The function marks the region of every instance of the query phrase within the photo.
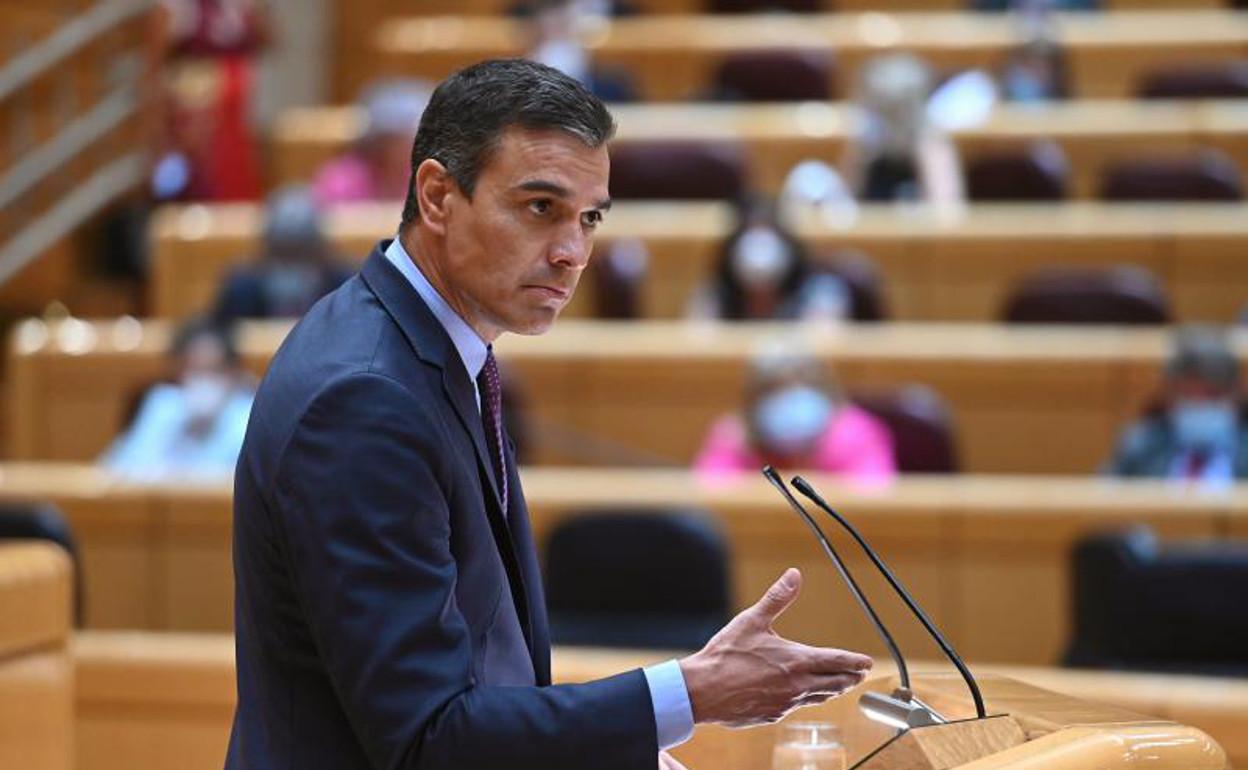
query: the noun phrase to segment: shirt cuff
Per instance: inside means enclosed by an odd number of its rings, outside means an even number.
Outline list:
[[[675,659],[645,668],[643,672],[646,678],[653,704],[659,749],[664,750],[680,745],[691,737],[694,727],[692,709],[686,685],[679,664]]]

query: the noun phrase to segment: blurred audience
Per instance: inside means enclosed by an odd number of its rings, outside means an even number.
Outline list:
[[[321,214],[310,192],[303,187],[290,187],[274,192],[266,208],[263,238],[263,251],[256,261],[231,273],[222,284],[213,316],[218,323],[225,324],[244,318],[289,318],[302,316],[315,302],[350,277],[353,271],[339,262],[324,234]]]
[[[366,126],[360,138],[348,152],[331,160],[318,170],[313,183],[315,200],[322,206],[348,202],[401,200],[406,197],[410,174],[412,145],[421,116],[431,94],[430,88],[422,80],[398,79],[376,83],[365,90],[360,102],[366,114]]]
[[[1063,51],[1057,41],[1046,37],[1032,37],[1012,50],[1002,68],[999,79],[1001,97],[1006,101],[1021,103],[1039,103],[1064,98],[1067,92],[1065,60]]]
[[[137,414],[123,434],[102,455],[101,462],[108,469],[138,481],[217,479],[232,473],[243,441],[254,393],[254,381],[241,369],[239,356],[230,331],[206,319],[196,319],[178,331],[171,350],[175,382],[156,384],[143,395]]]
[[[914,55],[902,53],[876,57],[864,65],[857,99],[864,113],[861,130],[850,143],[844,165],[849,185],[861,200],[876,202],[901,200],[938,204],[957,204],[964,199],[962,173],[956,148],[947,133],[929,119],[927,105],[933,84],[932,72],[927,64]]]
[[[1165,385],[1161,406],[1132,425],[1125,431],[1108,466],[1109,473],[1119,476],[1164,478],[1219,485],[1248,477],[1248,425],[1243,410],[1239,363],[1223,331],[1204,327],[1190,327],[1177,332],[1174,348],[1165,368]]]
[[[753,361],[748,375],[743,413],[724,416],[713,424],[695,461],[695,470],[707,476],[757,472],[766,463],[782,469],[800,469],[842,474],[855,482],[874,483],[891,480],[897,473],[892,438],[886,425],[847,400],[825,366],[811,357],[778,350],[761,355]]]
[[[711,282],[693,295],[687,312],[691,318],[728,320],[839,319],[848,316],[851,304],[849,291],[842,280],[829,272],[816,270],[802,242],[777,220],[773,206],[759,201],[743,203],[738,226],[722,245]]]
[[[255,59],[268,42],[269,27],[263,3],[258,0],[163,0],[167,57],[162,105],[164,136],[150,184],[157,200],[198,200],[211,201],[255,199],[261,193],[261,175],[256,146],[250,124],[256,74]]]
[[[627,102],[636,100],[636,91],[629,77],[623,72],[596,66],[582,42],[582,35],[605,22],[614,10],[611,3],[600,0],[529,0],[516,8],[516,16],[520,19],[528,59],[548,65],[581,82],[600,99],[610,102]]]
[[[1068,92],[1066,61],[1053,15],[1055,4],[1052,0],[1030,0],[1016,4],[1016,24],[1021,42],[1013,48],[1004,63],[999,76],[1001,95],[1007,101],[1032,103],[1064,98]]]

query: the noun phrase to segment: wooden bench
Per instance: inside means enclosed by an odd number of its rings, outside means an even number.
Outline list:
[[[1163,102],[1095,101],[1059,102],[1043,106],[1002,104],[985,124],[953,134],[965,162],[1001,149],[1018,149],[1036,140],[1050,139],[1063,149],[1070,161],[1072,198],[1096,199],[1104,170],[1119,160],[1211,147],[1225,150],[1248,172],[1248,117],[1239,103],[1229,101]],[[705,143],[739,142],[745,152],[751,185],[772,196],[778,193],[790,169],[805,159],[818,159],[836,167],[862,119],[861,111],[842,103],[804,103],[796,104],[668,104],[618,105],[611,108],[619,126],[616,145],[648,141]],[[292,109],[280,116],[274,128],[272,174],[275,184],[311,180],[320,166],[362,135],[365,119],[357,107],[341,106]]]
[[[1146,523],[1164,539],[1248,536],[1248,488],[1241,486],[1222,494],[1188,495],[1160,482],[1113,482],[1084,478],[990,477],[906,478],[883,490],[853,488],[816,474],[811,479],[876,545],[962,652],[981,661],[1050,664],[1060,659],[1070,636],[1069,551],[1082,536]],[[212,486],[143,488],[124,484],[89,466],[0,465],[0,501],[49,500],[63,510],[78,539],[85,580],[86,621],[89,628],[219,632],[232,628],[231,491],[228,482]],[[529,468],[522,472],[539,550],[555,526],[569,517],[612,508],[653,510],[693,506],[710,512],[722,528],[731,552],[733,593],[738,607],[749,606],[787,566],[800,566],[807,579],[804,597],[785,617],[781,628],[807,639],[855,645],[877,654],[884,651],[806,530],[766,482],[753,476],[732,484],[707,484],[682,471]],[[854,548],[844,549],[850,564],[907,651],[929,649],[920,629],[888,595],[888,589]]]
[[[822,51],[834,58],[838,75],[835,93],[848,93],[864,60],[890,50],[911,50],[925,57],[938,69],[995,68],[1019,41],[1015,20],[1003,15],[959,13],[872,13],[712,17],[703,15],[643,16],[613,21],[587,42],[596,63],[630,72],[645,100],[690,100],[707,90],[714,69],[726,53],[762,48],[786,48]],[[1248,19],[1227,10],[1186,10],[1062,15],[1058,26],[1068,54],[1072,94],[1077,98],[1121,98],[1132,95],[1145,73],[1174,62],[1216,62],[1248,54]],[[523,45],[518,27],[507,19],[476,17],[413,17],[391,20],[376,31],[377,56],[359,56],[342,62],[344,83],[358,85],[382,73],[398,73],[438,80],[466,65],[482,59],[521,54]]]
[[[441,15],[503,15],[515,4],[510,0],[424,0],[416,8],[397,0],[369,0],[385,14],[378,19],[406,14]],[[1104,3],[1107,11],[1149,9],[1216,9],[1225,7],[1226,3],[1221,0],[1109,0]],[[704,11],[709,4],[706,0],[631,0],[630,5],[647,14],[695,14]],[[892,11],[962,11],[968,6],[967,0],[892,0],[887,8]],[[871,11],[879,8],[879,3],[871,0],[823,0],[823,7],[827,12],[848,11]],[[339,2],[341,13],[345,16],[349,10],[356,8],[356,4]]]
[[[975,473],[1091,473],[1109,456],[1119,431],[1155,399],[1171,332],[1138,328],[1014,327],[997,324],[887,324],[815,325],[637,322],[628,324],[567,320],[543,337],[505,336],[497,345],[502,359],[517,375],[528,395],[528,413],[536,423],[537,462],[547,464],[688,464],[715,418],[739,407],[749,360],[781,339],[834,365],[841,382],[852,391],[922,382],[936,391],[950,406],[965,471]],[[14,329],[9,357],[9,457],[15,460],[84,460],[96,457],[122,428],[127,407],[148,383],[168,374],[165,352],[174,327],[164,321],[87,322],[74,319],[49,325],[32,319]],[[240,348],[246,366],[259,375],[291,326],[288,322],[250,322],[239,325]],[[1234,345],[1243,354],[1248,340],[1239,334]]]
[[[215,770],[220,767],[227,745],[234,705],[234,647],[231,635],[80,633],[73,644],[77,669],[76,718],[79,770],[173,770]],[[1248,744],[1241,726],[1248,717],[1248,683],[1236,680],[1170,675],[1083,671],[1038,667],[975,665],[976,674],[986,682],[1004,676],[1082,700],[1137,712],[1203,730],[1219,743],[1235,766],[1248,761]],[[769,727],[740,732],[705,725],[676,753],[691,769],[724,768],[724,752],[731,746],[735,766],[760,770],[767,765],[777,728]],[[671,658],[673,652],[556,648],[551,658],[556,682],[588,681]],[[792,720],[827,719],[856,732],[866,727],[854,710],[855,694],[851,693],[822,707],[797,711]],[[916,672],[942,671],[948,667],[931,661],[911,663]],[[878,660],[872,676],[887,677],[893,667],[885,660]]]
[[[1248,207],[1239,204],[1162,206],[1083,203],[1059,205],[978,205],[954,213],[867,205],[851,222],[829,224],[811,216],[796,231],[819,254],[846,248],[860,249],[879,266],[885,301],[892,319],[910,321],[994,321],[999,319],[1011,288],[1027,273],[1045,266],[1096,267],[1130,264],[1152,271],[1171,298],[1176,319],[1226,323],[1237,317],[1248,300],[1248,274],[1241,258],[1248,246]],[[150,312],[158,318],[182,319],[210,308],[227,272],[254,258],[259,250],[264,210],[253,204],[161,208],[148,230],[151,247]],[[651,256],[640,292],[641,314],[650,320],[683,318],[692,293],[712,275],[719,251],[735,222],[728,204],[684,202],[624,202],[613,207],[599,237],[599,253],[613,238],[638,237]],[[402,204],[398,201],[336,207],[327,214],[327,234],[344,259],[362,261],[378,239],[394,236]],[[563,314],[565,318],[593,315],[593,282],[586,279]]]
[[[336,100],[352,99],[369,75],[367,69],[358,65],[359,60],[372,54],[371,41],[377,30],[395,16],[500,16],[515,4],[510,0],[423,0],[415,4],[399,0],[339,0],[333,4],[333,36],[336,65],[333,69],[333,90]],[[1226,0],[1108,0],[1103,4],[1110,11],[1167,9],[1212,10],[1225,8]],[[646,14],[688,15],[702,13],[709,4],[704,0],[635,0],[630,4]],[[887,7],[891,11],[924,11],[959,12],[967,8],[966,0],[891,0]],[[876,0],[825,0],[824,7],[827,11],[853,12],[878,11],[881,6]]]
[[[0,767],[28,770],[70,770],[74,765],[73,734],[73,669],[68,647],[72,599],[72,569],[69,558],[58,546],[37,541],[0,541]]]

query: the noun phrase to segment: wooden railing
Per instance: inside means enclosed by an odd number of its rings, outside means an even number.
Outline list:
[[[7,280],[108,204],[140,184],[146,163],[145,111],[151,89],[146,88],[154,50],[149,37],[156,0],[64,0],[35,11],[7,0],[0,4],[0,25],[5,29],[3,59],[0,69],[0,284]]]

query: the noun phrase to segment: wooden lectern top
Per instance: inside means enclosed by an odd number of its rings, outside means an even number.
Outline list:
[[[1090,702],[1045,690],[1005,676],[990,675],[978,678],[989,716],[1001,715],[1022,730],[1023,742],[991,752],[987,748],[1010,734],[1010,730],[992,729],[969,738],[982,740],[979,759],[958,764],[921,760],[941,756],[941,748],[975,751],[976,746],[957,745],[967,740],[966,733],[948,729],[985,723],[963,722],[921,730],[933,733],[926,739],[926,756],[898,750],[898,762],[876,761],[870,768],[941,770],[954,767],[963,770],[1031,769],[1064,770],[1146,767],[1159,769],[1222,770],[1229,767],[1225,753],[1215,741],[1200,730],[1117,707]],[[919,698],[949,719],[971,719],[974,715],[964,681],[954,673],[917,676],[911,684]],[[890,692],[898,685],[895,675],[870,681],[865,689]],[[879,751],[874,758],[885,761],[888,752]],[[950,750],[945,756],[957,756],[958,752]],[[945,740],[942,730],[951,734]]]
[[[854,693],[820,706],[794,713],[794,721],[829,721],[840,727],[851,765],[866,770],[1099,770],[1146,767],[1150,770],[1226,770],[1230,767],[1225,752],[1213,739],[1198,729],[1116,707],[1086,701],[1042,689],[1005,676],[987,675],[978,678],[989,715],[1005,715],[985,722],[959,721],[948,725],[911,730],[903,741],[892,728],[868,720],[858,709],[858,698],[864,690],[891,693],[898,684],[895,674],[875,677]],[[767,770],[776,735],[775,727],[736,731],[710,726],[699,728],[693,740],[672,753],[691,768],[714,767],[718,770]],[[912,688],[920,699],[951,720],[967,720],[975,715],[964,682],[954,674],[923,674],[912,677]]]

